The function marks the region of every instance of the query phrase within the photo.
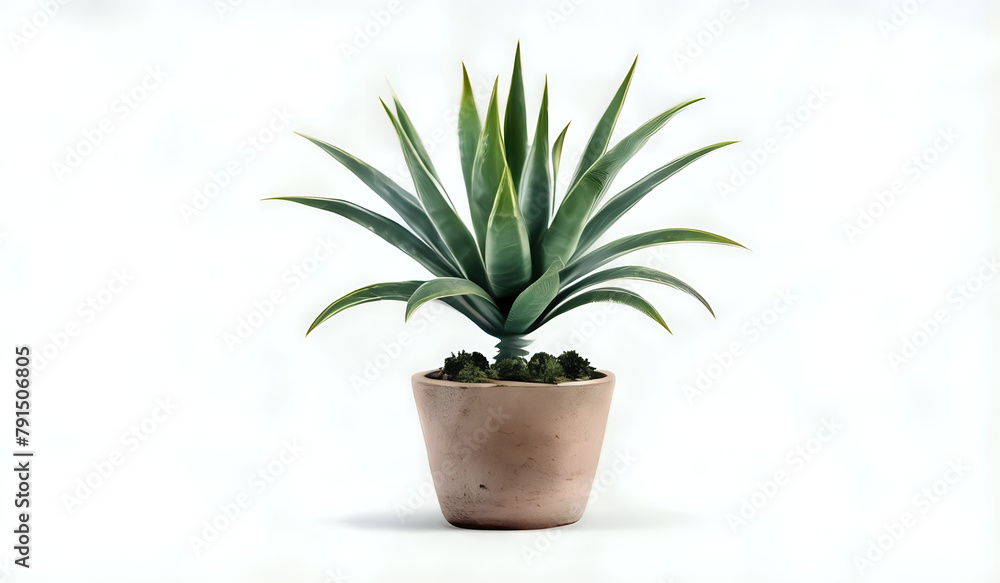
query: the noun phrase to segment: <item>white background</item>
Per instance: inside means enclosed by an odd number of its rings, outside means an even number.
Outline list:
[[[1000,582],[997,361],[998,278],[979,268],[997,255],[998,8],[991,2],[608,2],[439,2],[279,3],[248,0],[228,11],[208,0],[167,3],[7,0],[0,11],[3,126],[0,132],[0,343],[5,354],[2,431],[13,433],[13,346],[27,343],[47,361],[35,371],[32,404],[32,569],[13,566],[13,473],[0,478],[1,581],[347,581],[926,582]],[[685,295],[649,284],[636,287],[662,310],[674,336],[627,308],[578,309],[538,333],[532,350],[578,349],[618,378],[599,474],[604,481],[580,523],[550,532],[473,532],[447,526],[428,487],[427,463],[408,378],[461,348],[491,352],[493,341],[449,309],[428,305],[406,325],[400,303],[371,304],[339,315],[304,339],[312,318],[335,297],[368,283],[425,277],[423,269],[373,235],[339,217],[264,197],[284,195],[333,196],[389,212],[359,181],[292,130],[336,143],[402,181],[398,144],[376,98],[396,90],[424,137],[458,208],[465,211],[454,121],[464,60],[483,108],[495,74],[506,96],[515,42],[522,44],[531,128],[548,73],[552,134],[572,119],[561,177],[566,180],[590,131],[637,53],[640,61],[616,137],[684,99],[708,97],[679,115],[621,172],[614,192],[685,151],[730,138],[743,141],[706,157],[651,193],[607,237],[671,226],[699,228],[732,237],[752,250],[700,245],[664,247],[628,258],[678,275],[708,297],[717,321]],[[870,567],[859,570],[855,562],[906,511],[916,520]],[[205,549],[193,550],[191,540],[244,493],[249,504]],[[956,481],[932,504],[919,493],[947,475]],[[727,197],[720,189],[741,165],[753,172]],[[922,345],[904,365],[892,366],[907,337]],[[790,477],[769,499],[758,493],[779,470]],[[824,418],[842,427],[815,453]],[[875,197],[896,181],[905,189],[887,207]],[[731,522],[751,497],[760,505],[744,525]],[[262,487],[250,477],[270,464],[281,474]],[[851,237],[861,207],[879,215]],[[286,464],[274,463],[293,441],[301,450]],[[103,126],[108,129],[94,147],[78,144]],[[794,448],[813,446],[815,455],[800,463]],[[970,467],[957,482],[948,462]],[[272,308],[263,301],[277,290],[285,300]],[[611,471],[617,456],[631,460],[625,471]],[[248,138],[266,141],[250,158]],[[918,176],[910,158],[925,158]]]

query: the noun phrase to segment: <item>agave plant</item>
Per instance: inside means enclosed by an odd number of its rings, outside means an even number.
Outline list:
[[[392,108],[381,102],[398,136],[416,194],[412,194],[379,171],[334,145],[303,135],[351,171],[394,210],[407,226],[346,200],[310,197],[276,197],[338,214],[370,230],[417,261],[433,275],[433,279],[375,283],[347,293],[325,308],[310,326],[307,334],[337,313],[356,305],[383,300],[406,301],[406,319],[425,303],[440,299],[468,318],[483,331],[499,340],[497,358],[527,355],[528,335],[565,312],[595,302],[618,302],[646,314],[669,332],[663,318],[647,300],[631,290],[601,285],[621,278],[657,282],[690,294],[715,315],[703,296],[673,275],[637,265],[595,270],[628,253],[654,245],[683,242],[705,242],[742,246],[728,238],[696,229],[666,228],[626,236],[594,248],[596,243],[614,223],[654,188],[704,155],[735,142],[719,142],[680,156],[602,202],[618,172],[675,114],[701,99],[692,99],[657,115],[609,148],[609,143],[636,67],[631,67],[589,139],[559,204],[555,205],[555,185],[568,126],[550,144],[547,78],[533,138],[529,143],[519,44],[515,54],[511,85],[502,120],[495,81],[484,121],[480,116],[465,66],[458,122],[459,150],[472,227],[471,231],[456,210],[412,122],[394,93]]]

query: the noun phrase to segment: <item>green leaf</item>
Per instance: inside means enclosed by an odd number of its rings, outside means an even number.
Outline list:
[[[572,260],[560,274],[561,279],[565,285],[574,281],[578,278],[627,253],[647,247],[661,244],[687,242],[704,242],[731,245],[746,248],[742,245],[722,236],[699,230],[679,228],[671,228],[651,231],[624,237],[611,242]]]
[[[442,277],[425,282],[413,291],[412,295],[407,299],[406,316],[407,321],[417,309],[429,301],[456,296],[475,296],[487,300],[489,304],[497,312],[493,315],[499,316],[499,311],[492,298],[484,289],[467,279],[448,277]]]
[[[556,139],[552,147],[553,179],[554,184],[558,176],[564,143],[570,122],[568,122]]]
[[[495,197],[495,203],[490,216],[486,234],[485,249],[486,268],[491,288],[496,298],[502,298],[521,292],[530,281],[532,273],[531,250],[525,223],[519,209],[510,172],[506,168]]]
[[[394,91],[390,87],[399,122],[401,127],[413,146],[417,155],[434,178],[440,182],[440,179],[424,146],[413,124],[397,97]]]
[[[535,281],[516,297],[508,313],[504,327],[504,334],[515,334],[522,333],[549,307],[559,290],[559,272],[563,267],[562,261],[557,261],[552,264],[539,279]]]
[[[532,251],[540,250],[540,242],[548,225],[551,213],[553,193],[552,176],[549,165],[548,142],[548,93],[546,80],[540,111],[533,141],[528,156],[525,168],[521,178],[521,184],[517,191],[521,212],[524,217]],[[539,272],[545,266],[535,265]]]
[[[634,73],[638,57],[636,58],[608,107],[600,119],[591,136],[570,182],[571,189],[598,158],[605,153],[619,116]]]
[[[301,204],[340,215],[369,230],[413,258],[433,274],[439,276],[450,275],[448,276],[460,275],[455,268],[450,265],[435,251],[403,226],[383,216],[348,201],[314,197],[275,197],[264,200],[283,200]]]
[[[503,322],[502,315],[490,305],[490,303],[476,296],[454,296],[440,299],[465,316],[488,335],[497,336],[503,333]]]
[[[516,50],[510,90],[506,106],[503,131],[507,164],[510,169],[516,187],[520,182],[528,148],[526,110],[520,55],[520,43],[518,42]]]
[[[557,258],[568,261],[577,248],[579,239],[589,217],[612,182],[627,161],[633,157],[657,131],[663,127],[678,111],[702,99],[698,98],[679,105],[664,112],[648,121],[624,138],[610,150],[600,157],[570,189],[561,203],[543,240],[543,262],[548,263]]]
[[[469,194],[470,213],[479,250],[485,255],[485,245],[488,222],[503,175],[507,168],[504,146],[501,134],[499,111],[497,100],[497,82],[495,82],[488,107],[485,121],[478,142],[472,175],[472,189]]]
[[[670,332],[669,328],[655,308],[646,300],[634,292],[621,288],[607,287],[587,291],[569,299],[543,318],[531,331],[550,321],[554,318],[571,310],[591,303],[602,302],[610,302],[619,303],[633,308],[647,315]]]
[[[389,205],[419,237],[436,249],[455,270],[460,269],[450,251],[416,197],[402,188],[382,173],[374,168],[343,150],[326,142],[302,134],[298,134],[318,146],[343,165],[356,176]]]
[[[715,150],[737,142],[730,141],[715,144],[696,150],[677,158],[649,174],[637,182],[610,198],[607,202],[588,222],[582,233],[577,247],[576,254],[584,252],[590,248],[600,236],[622,216],[652,190],[684,168],[700,158]]]
[[[471,85],[467,71],[463,62],[463,87],[458,118],[458,130],[460,155],[467,196],[472,199],[473,167],[479,140],[482,128]]]
[[[687,293],[702,303],[715,318],[714,312],[704,297],[686,283],[673,276],[652,268],[636,266],[621,266],[607,269],[590,275],[563,289],[553,300],[553,304],[557,305],[569,297],[586,288],[599,284],[618,279],[632,279],[660,283]]]
[[[460,218],[440,183],[430,172],[419,158],[397,119],[383,102],[383,106],[393,124],[399,138],[406,162],[414,182],[420,202],[460,267],[465,277],[482,286],[488,286],[485,267],[474,238]]]
[[[307,335],[313,331],[316,327],[338,313],[351,307],[366,303],[385,300],[407,301],[418,288],[426,282],[415,280],[410,281],[390,282],[374,284],[357,289],[343,296],[332,303],[325,309],[320,314],[309,327]]]

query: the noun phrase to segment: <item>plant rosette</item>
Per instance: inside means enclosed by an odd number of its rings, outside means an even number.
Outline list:
[[[469,319],[478,328],[498,340],[496,362],[489,369],[528,367],[529,336],[542,326],[576,308],[598,302],[614,302],[634,308],[670,332],[656,308],[635,291],[607,284],[619,280],[638,280],[670,286],[693,297],[715,316],[704,297],[677,277],[652,268],[636,266],[605,266],[623,256],[651,246],[689,241],[744,247],[726,237],[691,228],[664,228],[621,237],[598,245],[611,226],[656,187],[706,154],[735,142],[719,142],[681,155],[613,195],[606,196],[621,168],[677,113],[702,99],[688,100],[646,121],[611,147],[610,141],[635,70],[634,62],[588,140],[557,205],[556,182],[569,123],[550,144],[547,80],[543,92],[533,138],[529,140],[519,44],[508,95],[502,117],[495,82],[484,119],[480,115],[465,67],[458,119],[459,153],[472,228],[460,217],[412,122],[394,93],[393,107],[381,102],[396,132],[414,187],[415,195],[360,159],[322,140],[304,136],[352,172],[397,214],[402,223],[346,200],[300,196],[276,197],[337,214],[375,233],[426,268],[434,278],[376,283],[348,292],[330,304],[314,320],[306,334],[341,311],[363,304],[386,300],[406,302],[405,319],[429,301],[440,300]],[[603,370],[592,379],[547,383],[481,378],[445,381],[442,370],[414,374],[412,384],[439,501],[446,519],[456,526],[475,528],[543,528],[575,522],[582,513],[596,472],[615,376]]]

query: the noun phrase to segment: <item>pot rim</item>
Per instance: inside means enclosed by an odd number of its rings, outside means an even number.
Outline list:
[[[487,383],[467,383],[431,378],[426,375],[442,370],[438,368],[415,373],[411,376],[413,381],[429,382],[444,387],[486,388],[503,387],[553,388],[592,385],[615,380],[615,375],[607,370],[599,369],[595,371],[606,375],[600,378],[578,381],[570,381],[556,384],[518,381],[495,380]]]

